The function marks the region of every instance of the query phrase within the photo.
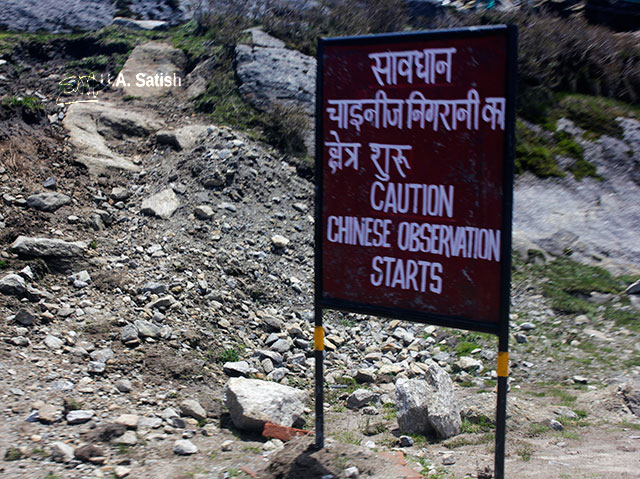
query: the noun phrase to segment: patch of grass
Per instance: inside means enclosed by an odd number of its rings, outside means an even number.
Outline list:
[[[596,136],[603,135],[611,136],[617,138],[622,138],[624,131],[616,119],[618,116],[636,116],[633,109],[621,103],[600,97],[576,94],[570,95],[561,95],[556,110],[555,115],[564,115],[572,121],[579,127],[587,131],[592,133]]]
[[[383,406],[383,418],[391,421],[396,419],[397,417],[397,409],[395,404],[391,403],[385,403]]]
[[[455,350],[457,356],[469,356],[472,351],[480,347],[477,343],[468,341],[462,341],[456,345]]]
[[[494,429],[495,425],[492,423],[490,418],[484,415],[480,415],[472,421],[466,418],[462,419],[462,426],[461,433],[485,433],[490,431]]]
[[[337,440],[344,443],[356,445],[360,445],[362,441],[362,438],[358,437],[354,432],[349,430],[350,431],[344,431],[336,433],[333,437]]]
[[[227,348],[220,352],[216,358],[216,362],[221,363],[231,362],[235,362],[239,361],[241,357],[239,351],[235,348]]]
[[[4,460],[7,461],[16,461],[22,459],[24,456],[20,449],[16,447],[9,447],[5,453]]]
[[[555,158],[552,143],[526,127],[522,121],[516,121],[516,142],[514,166],[516,174],[521,174],[526,171],[530,171],[541,178],[552,177],[563,177],[566,175],[559,166]]]
[[[89,248],[94,250],[98,248],[97,247],[98,245],[96,240],[92,240],[89,244]]]
[[[44,479],[60,479],[60,476],[57,475],[52,472],[48,472],[44,477]]]
[[[532,446],[530,444],[526,443],[521,443],[517,448],[515,452],[519,456],[522,461],[526,462],[530,461],[530,460],[533,455],[534,450]]]
[[[34,111],[38,111],[45,110],[41,102],[37,97],[33,96],[18,97],[12,96],[3,98],[1,102],[2,106],[10,108],[19,107],[28,110]]]
[[[628,421],[625,420],[620,423],[620,426],[624,428],[636,430],[640,431],[640,423],[635,423]]]
[[[619,294],[625,289],[625,282],[615,278],[607,271],[600,267],[581,264],[568,258],[560,257],[542,267],[534,267],[541,276],[547,275],[548,280],[543,286],[543,292],[551,301],[551,306],[557,311],[569,314],[582,314],[593,313],[597,307],[585,300],[591,292],[597,292]]]
[[[243,449],[243,451],[253,453],[253,454],[257,454],[261,453],[261,448],[256,446],[244,446]]]
[[[614,322],[618,326],[627,328],[634,331],[640,331],[640,312],[632,309],[622,309],[611,306],[607,306],[604,315],[605,319]]]
[[[225,470],[225,477],[231,478],[238,477],[241,475],[241,471],[239,469],[235,468],[229,468]]]
[[[9,264],[4,260],[0,260],[0,270],[3,270],[8,268],[9,266]]]
[[[545,434],[551,430],[550,426],[546,424],[542,423],[531,423],[528,430],[527,435],[530,437],[537,437]]]
[[[424,479],[445,479],[453,477],[450,472],[445,467],[436,465],[429,462],[424,458],[419,458],[418,461],[423,468],[421,472],[421,477]]]
[[[124,96],[123,97],[123,101],[128,102],[133,101],[137,101],[143,99],[139,96],[131,95],[126,95]]]

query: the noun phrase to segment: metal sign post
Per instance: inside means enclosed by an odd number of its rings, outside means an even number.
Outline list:
[[[494,334],[499,338],[496,434],[496,479],[504,476],[510,272],[517,31],[512,25],[423,32],[319,40],[316,110],[315,352],[316,362],[316,446],[324,445],[322,309],[336,309]]]

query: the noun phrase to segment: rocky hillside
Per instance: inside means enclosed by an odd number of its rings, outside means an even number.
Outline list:
[[[258,29],[242,34],[229,44],[191,24],[166,31],[133,30],[121,25],[82,35],[4,35],[0,37],[0,296],[0,405],[0,474],[13,478],[165,477],[169,478],[288,477],[320,478],[491,477],[496,343],[490,336],[350,314],[327,313],[326,400],[328,447],[318,453],[308,449],[311,438],[288,439],[313,428],[312,296],[313,292],[313,180],[308,163],[273,146],[274,134],[308,141],[314,60]],[[639,250],[634,238],[640,226],[632,201],[638,188],[638,120],[633,106],[607,104],[619,128],[600,135],[572,115],[571,102],[601,101],[572,95],[553,111],[567,112],[550,132],[523,118],[520,123],[522,161],[543,147],[557,158],[555,174],[544,180],[528,171],[517,178],[512,306],[512,346],[507,469],[510,477],[633,477],[640,466],[637,453],[640,424],[640,351],[635,336],[640,328]],[[143,88],[116,81],[141,75],[181,80]],[[294,127],[281,121],[283,111],[296,120]],[[281,68],[260,66],[277,61]],[[273,98],[287,99],[274,107]]]

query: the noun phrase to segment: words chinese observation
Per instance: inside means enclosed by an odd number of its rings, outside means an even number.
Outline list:
[[[495,28],[415,34],[330,39],[320,43],[317,147],[318,201],[316,241],[317,252],[317,301],[321,306],[409,318],[413,320],[496,332],[509,280],[508,270],[511,235],[513,74],[515,69],[509,63],[509,29]]]

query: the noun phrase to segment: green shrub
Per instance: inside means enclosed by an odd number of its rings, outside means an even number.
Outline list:
[[[277,103],[270,109],[265,127],[265,134],[268,141],[286,153],[297,155],[305,154],[306,150],[304,140],[306,135],[311,129],[311,117],[300,106],[289,104],[281,104]]]

